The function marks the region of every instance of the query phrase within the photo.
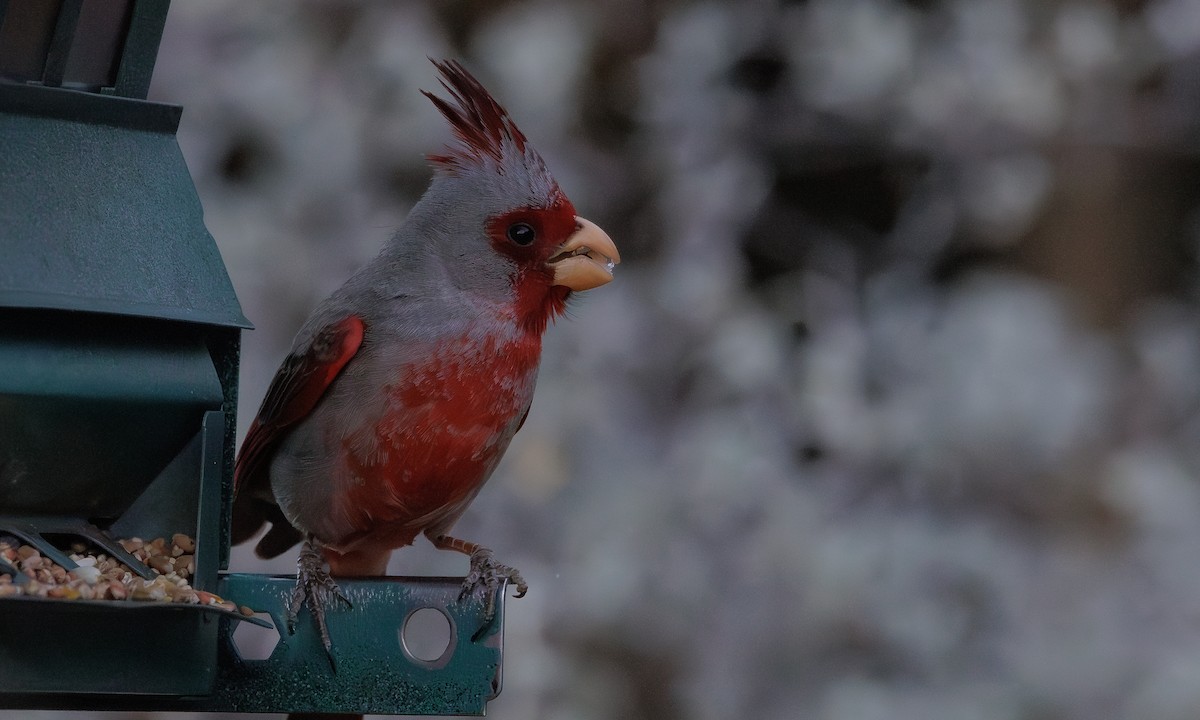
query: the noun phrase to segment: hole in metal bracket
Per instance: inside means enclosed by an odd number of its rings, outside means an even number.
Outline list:
[[[406,656],[416,664],[433,669],[445,666],[453,654],[457,633],[456,628],[452,620],[442,609],[434,607],[426,607],[415,610],[407,616],[399,631],[401,646]]]
[[[235,650],[240,658],[244,660],[259,661],[268,659],[272,654],[280,639],[280,634],[274,626],[268,628],[249,622],[238,622],[232,633],[231,639]],[[258,612],[253,617],[272,622],[272,618],[269,614]]]

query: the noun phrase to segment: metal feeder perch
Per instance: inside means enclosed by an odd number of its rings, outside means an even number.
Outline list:
[[[281,712],[305,711],[480,715],[500,688],[503,588],[493,623],[473,640],[484,620],[479,602],[458,602],[458,578],[386,578],[340,582],[355,607],[328,615],[338,668],[333,671],[305,611],[291,635],[283,621],[294,577],[227,573],[240,331],[248,327],[214,242],[203,224],[201,207],[175,137],[182,108],[145,101],[169,2],[165,0],[0,0],[0,535],[31,546],[66,570],[77,569],[68,548],[80,543],[107,554],[147,580],[156,574],[118,543],[117,538],[188,536],[195,539],[193,587],[246,605],[262,617],[245,617],[209,605],[146,601],[53,599],[18,595],[0,597],[0,707]],[[450,643],[436,659],[409,651],[404,627],[414,611],[435,608],[450,622]],[[233,630],[244,622],[282,629],[275,647],[263,659],[242,658]],[[18,567],[0,557],[0,572],[17,584],[30,582]]]

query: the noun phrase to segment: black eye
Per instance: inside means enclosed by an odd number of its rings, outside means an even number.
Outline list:
[[[532,243],[535,239],[536,234],[533,228],[528,224],[521,221],[510,226],[507,231],[507,238],[519,246],[526,246]]]

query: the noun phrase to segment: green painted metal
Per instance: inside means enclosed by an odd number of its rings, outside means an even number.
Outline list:
[[[124,697],[171,699],[179,696],[211,693],[217,672],[218,638],[222,627],[214,608],[180,604],[126,601],[70,601],[10,596],[0,602],[0,707],[90,707]],[[144,491],[115,521],[100,523],[112,536],[149,538],[183,532],[216,546],[213,498],[219,503],[219,459],[223,451],[224,415],[218,410],[208,410],[196,419],[195,436],[167,463]],[[43,546],[52,538],[78,538],[116,555],[111,538],[99,537],[77,508],[44,500],[37,506],[44,514],[20,513],[20,507],[0,502],[0,510],[19,514],[0,518],[0,533],[18,531],[24,540],[39,536]],[[197,540],[195,588],[215,590],[217,583],[216,552],[203,553]],[[10,483],[20,492],[43,486],[46,479],[17,477]],[[104,488],[90,487],[85,497],[107,502]],[[8,436],[0,434],[0,455],[12,449]],[[85,463],[92,459],[88,454],[78,456]],[[59,558],[60,564],[70,567],[70,561]],[[11,396],[0,393],[0,403]]]
[[[23,47],[18,82],[0,83],[0,532],[16,533],[68,567],[71,561],[57,551],[67,537],[84,540],[137,567],[111,538],[191,535],[196,539],[194,585],[267,615],[281,628],[295,578],[227,573],[240,333],[248,325],[203,218],[201,206],[175,137],[181,108],[144,101],[169,0],[136,0],[104,6],[64,0],[52,26],[45,16],[46,36]],[[336,671],[318,640],[309,612],[303,609],[294,633],[284,630],[273,654],[261,662],[240,657],[233,635],[239,624],[264,622],[197,605],[0,597],[0,707],[32,708],[481,715],[500,689],[504,604],[502,587],[493,618],[484,626],[482,601],[460,597],[456,578],[377,578],[340,581],[353,606],[328,611]],[[111,87],[73,80],[81,56],[72,54],[73,43],[95,25],[95,11],[129,14],[117,69],[87,66],[79,78],[115,77]],[[412,657],[401,642],[402,628],[412,612],[429,606],[445,614],[454,630],[447,652],[432,662]],[[112,52],[95,51],[95,63],[112,62]],[[0,0],[0,23],[13,4]],[[107,17],[109,32],[125,19]],[[46,81],[74,89],[42,87]]]
[[[111,91],[117,95],[134,98],[146,98],[169,6],[169,0],[136,0],[122,54],[115,84]],[[100,92],[109,92],[108,88],[102,88]]]
[[[224,576],[220,585],[223,596],[270,615],[277,628],[282,628],[280,640],[268,660],[241,660],[227,633],[223,636],[221,661],[213,696],[193,704],[197,709],[244,712],[273,712],[285,707],[290,712],[396,713],[430,715],[484,715],[486,703],[499,692],[502,654],[503,589],[497,601],[496,616],[485,627],[480,599],[473,597],[459,601],[461,578],[388,578],[338,581],[352,608],[336,604],[326,614],[333,645],[334,669],[323,648],[308,609],[302,610],[292,635],[286,628],[285,610],[295,582],[295,577],[234,574]],[[451,624],[451,641],[442,657],[430,663],[410,656],[401,644],[401,633],[408,615],[422,608],[434,608],[446,614]]]
[[[223,574],[218,588],[228,597],[268,615],[281,634],[277,646],[266,660],[243,660],[238,653],[233,631],[240,622],[266,623],[211,608],[163,604],[5,599],[0,619],[0,667],[5,668],[0,707],[82,710],[139,710],[207,712],[306,712],[484,716],[487,702],[500,692],[504,602],[501,589],[493,621],[482,627],[482,604],[476,597],[459,602],[460,578],[387,578],[344,580],[339,585],[355,607],[331,609],[327,616],[334,643],[335,670],[322,647],[307,610],[301,611],[294,633],[288,632],[284,613],[295,579],[288,576]],[[423,608],[437,608],[451,620],[451,641],[442,657],[431,662],[409,656],[400,639],[407,617]],[[104,658],[90,654],[95,643],[111,651]],[[46,631],[50,620],[58,630]]]
[[[66,315],[7,311],[0,314],[0,455],[14,477],[0,484],[0,514],[63,515],[112,521],[122,515],[196,434],[206,411],[221,409],[222,392],[213,363],[201,339],[172,325],[146,326],[146,321],[87,316],[78,312]]]
[[[169,0],[29,0],[10,5],[6,0],[0,0],[0,72],[7,80],[51,87],[62,87],[134,98],[146,98],[169,5]]]
[[[248,328],[214,241],[204,227],[200,203],[175,137],[179,107],[75,91],[22,85],[0,85],[0,198],[0,306],[76,310],[169,319]]]
[[[177,604],[141,602],[65,601],[18,597],[0,599],[0,708],[91,707],[114,698],[145,695],[173,698],[180,693],[209,693],[214,682],[219,624],[216,615],[225,611]]]
[[[43,70],[42,82],[47,86],[56,87],[62,84],[68,60],[84,0],[62,0],[55,25]]]

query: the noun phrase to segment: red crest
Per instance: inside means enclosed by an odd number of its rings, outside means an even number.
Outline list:
[[[427,91],[422,90],[449,122],[456,136],[463,145],[459,147],[447,147],[445,154],[430,155],[429,159],[434,165],[453,172],[469,165],[480,166],[487,156],[499,163],[504,160],[505,146],[509,142],[519,154],[525,154],[526,138],[513,122],[504,109],[478,81],[457,60],[443,61],[431,60],[442,74],[441,85],[450,93],[452,101],[445,100]]]

